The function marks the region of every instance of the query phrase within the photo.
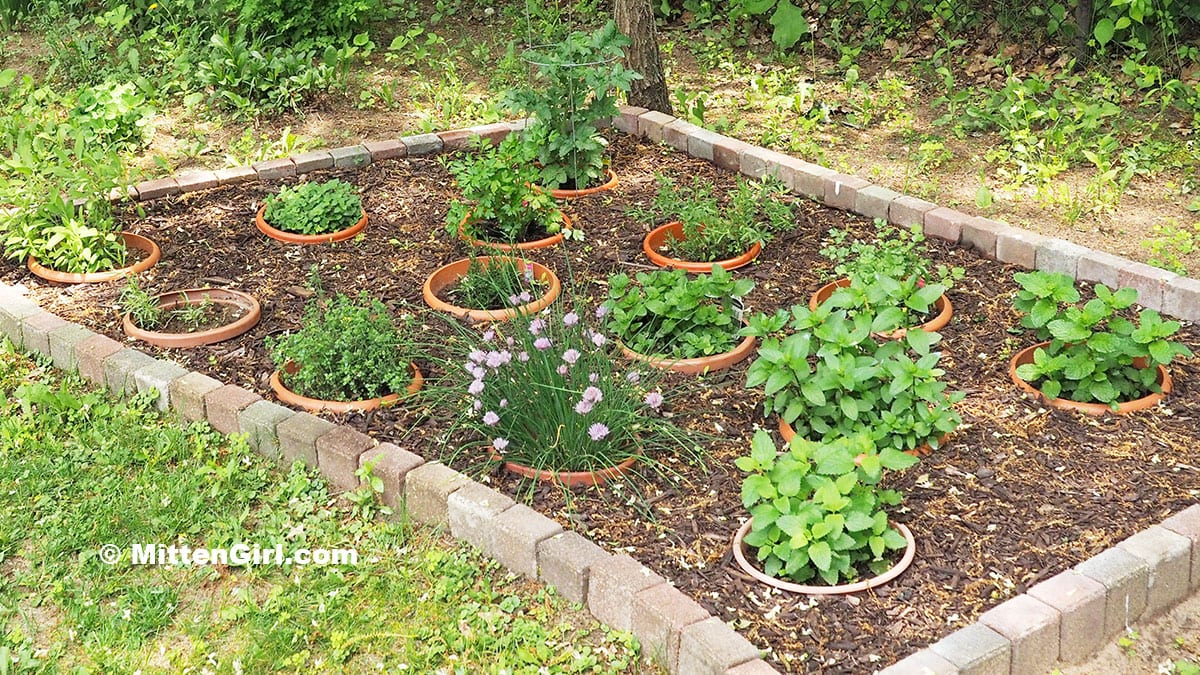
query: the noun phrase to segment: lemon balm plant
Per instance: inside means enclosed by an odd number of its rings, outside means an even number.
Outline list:
[[[462,405],[456,428],[469,430],[472,438],[464,447],[482,449],[487,456],[540,472],[596,472],[613,468],[638,458],[650,462],[664,453],[693,450],[686,434],[664,415],[670,396],[657,387],[656,373],[626,368],[614,352],[614,342],[594,324],[607,312],[602,306],[589,316],[585,308],[565,310],[557,306],[536,314],[523,314],[487,330],[467,332],[459,345],[458,362],[452,365],[450,396]]]
[[[769,433],[760,429],[753,438],[750,454],[734,461],[737,467],[748,474],[742,485],[742,503],[752,516],[749,531],[742,540],[754,553],[766,576],[803,583],[814,579],[829,585],[852,581],[866,573],[879,574],[894,564],[888,553],[907,547],[907,538],[891,526],[886,507],[898,505],[902,499],[900,491],[878,487],[885,470],[903,470],[918,462],[916,458],[889,447],[878,448],[868,435],[859,433],[819,443],[795,436],[785,450],[778,453]]]
[[[628,92],[633,81],[642,77],[622,64],[623,48],[629,44],[629,39],[620,34],[612,21],[592,33],[573,32],[559,43],[545,49],[532,49],[524,56],[536,69],[531,87],[509,91],[502,102],[512,112],[532,114],[531,124],[523,131],[523,138],[533,150],[540,167],[540,184],[550,188],[583,189],[596,182],[603,174],[603,153],[607,143],[598,128],[600,121],[618,114],[617,92]]]

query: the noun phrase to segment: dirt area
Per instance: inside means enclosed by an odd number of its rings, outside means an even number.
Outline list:
[[[1170,611],[1151,621],[1143,621],[1132,627],[1132,632],[1106,645],[1088,662],[1059,669],[1062,675],[1156,675],[1166,672],[1197,672],[1179,669],[1166,671],[1164,664],[1173,664],[1180,661],[1189,662],[1193,668],[1200,667],[1200,594],[1194,594],[1191,598],[1178,605]]]
[[[1176,390],[1163,408],[1126,417],[1093,418],[1046,410],[1020,394],[1006,376],[1008,358],[1033,338],[1011,333],[1012,268],[935,241],[930,251],[935,262],[964,267],[966,275],[949,294],[956,311],[942,345],[949,386],[968,395],[957,407],[965,422],[944,446],[889,484],[907,493],[898,519],[911,527],[918,541],[916,562],[901,578],[873,592],[850,598],[811,599],[771,593],[731,565],[730,538],[746,514],[740,503],[741,474],[734,466],[757,426],[776,427],[762,417],[760,392],[744,390],[746,363],[699,379],[676,375],[667,380],[680,391],[669,411],[681,425],[711,435],[702,464],[660,457],[678,477],[637,476],[630,487],[581,490],[570,497],[544,486],[531,490],[535,507],[613,550],[627,552],[664,576],[765,650],[773,663],[786,671],[865,672],[894,661],[974,621],[981,612],[1193,503],[1200,494],[1199,401],[1195,390],[1200,361],[1192,358],[1171,366]],[[369,291],[398,312],[415,313],[434,344],[448,325],[423,307],[419,285],[438,266],[463,256],[465,248],[443,230],[443,218],[453,192],[447,172],[432,158],[385,161],[338,177],[359,185],[371,222],[361,238],[332,246],[294,247],[268,239],[252,226],[256,208],[278,185],[233,186],[123,209],[125,227],[158,240],[164,259],[141,282],[152,293],[191,286],[214,276],[259,297],[264,320],[250,333],[222,345],[177,352],[143,349],[273,398],[266,383],[272,369],[263,338],[298,327],[305,301],[288,288],[303,285],[315,264],[328,292]],[[620,135],[608,151],[622,182],[617,190],[569,202],[568,208],[587,239],[530,256],[556,270],[564,284],[564,300],[602,296],[601,284],[611,272],[647,269],[640,243],[648,227],[624,215],[629,206],[653,199],[656,170],[684,180],[696,174],[711,179],[720,191],[733,187],[736,177],[683,154]],[[796,227],[767,246],[757,263],[739,272],[756,281],[747,307],[768,312],[806,301],[831,276],[830,265],[817,255],[825,231],[835,226],[869,237],[874,225],[856,216],[798,200]],[[339,419],[429,457],[453,456],[457,468],[480,473],[500,490],[516,494],[523,484],[484,459],[454,452],[462,439],[445,437],[453,411],[432,409],[430,403]],[[9,261],[0,265],[0,280],[24,284],[43,307],[122,340],[116,301],[121,284],[65,287],[43,284]],[[433,360],[420,364],[434,382],[447,373]],[[1194,349],[1200,348],[1200,332],[1188,327],[1181,338]]]

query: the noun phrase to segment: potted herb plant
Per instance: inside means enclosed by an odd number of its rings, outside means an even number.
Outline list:
[[[915,554],[915,541],[907,527],[890,519],[886,507],[898,505],[903,497],[899,491],[878,487],[884,470],[903,470],[919,460],[889,447],[877,448],[868,435],[859,433],[819,443],[794,437],[786,450],[778,453],[768,433],[760,428],[753,438],[750,455],[739,458],[734,463],[747,474],[742,487],[742,500],[752,517],[736,533],[732,549],[739,566],[754,578],[785,591],[810,594],[858,593],[890,581],[907,569]]]
[[[741,300],[754,286],[749,279],[734,279],[732,273],[714,264],[710,274],[691,277],[683,270],[665,270],[637,274],[635,282],[623,273],[608,277],[609,298],[603,305],[606,309],[605,326],[617,337],[626,356],[662,368],[685,373],[698,373],[724,369],[747,358],[753,350],[756,341],[753,336],[741,336]]]
[[[284,186],[279,193],[267,198],[256,215],[256,225],[261,232],[274,239],[290,243],[313,244],[343,241],[358,235],[367,225],[368,219],[354,186],[337,179],[324,182],[305,182],[293,187]]]
[[[469,431],[469,440],[456,446],[455,452],[482,450],[491,460],[502,462],[506,470],[534,479],[564,485],[597,485],[629,471],[639,461],[655,466],[657,456],[671,452],[691,452],[695,447],[687,435],[662,414],[670,404],[667,396],[655,387],[653,374],[626,369],[615,355],[613,341],[596,327],[586,308],[566,309],[559,303],[537,314],[521,314],[484,332],[468,331],[460,345],[461,365],[450,368],[451,377],[462,377],[453,387],[454,395],[464,403],[455,428]]]
[[[878,241],[874,242],[849,241],[845,230],[830,230],[828,244],[820,251],[823,256],[835,263],[835,271],[842,278],[823,287],[812,296],[809,306],[814,309],[822,302],[845,309],[849,315],[864,313],[872,317],[872,330],[878,334],[899,338],[912,327],[935,332],[948,324],[952,316],[952,304],[945,294],[963,274],[962,268],[951,268],[944,265],[933,266],[928,258],[920,225],[907,230],[896,228],[877,218]]]
[[[963,392],[947,393],[943,369],[937,367],[941,354],[931,349],[942,338],[934,332],[910,331],[902,338],[878,341],[872,337],[873,318],[864,314],[849,316],[844,309],[831,310],[823,304],[815,311],[799,305],[771,316],[760,314],[751,317],[746,334],[765,336],[747,375],[747,386],[763,388],[765,414],[779,414],[781,430],[787,438],[792,434],[812,440],[828,441],[864,431],[878,447],[925,455],[962,422],[952,405],[964,397]],[[778,336],[790,321],[791,333]]]
[[[1155,407],[1171,389],[1172,383],[1165,367],[1177,356],[1193,355],[1185,345],[1169,340],[1182,327],[1178,321],[1164,321],[1157,311],[1143,308],[1133,321],[1120,314],[1137,302],[1137,290],[1126,287],[1113,292],[1101,283],[1093,286],[1096,297],[1078,307],[1081,298],[1072,278],[1064,274],[1039,271],[1017,273],[1013,277],[1021,287],[1014,299],[1014,307],[1022,314],[1021,327],[1033,330],[1041,342],[1016,353],[1010,364],[1010,377],[1021,389],[1039,396],[1051,407],[1074,410],[1098,416],[1110,412],[1123,414]]]
[[[319,295],[307,305],[299,330],[266,341],[277,369],[271,376],[270,384],[281,401],[312,411],[344,412],[371,409],[396,402],[403,393],[413,394],[421,388],[423,377],[413,360],[416,354],[413,338],[417,331],[408,318],[404,326],[397,326],[384,305],[364,292],[355,299],[341,294],[331,299]]]
[[[242,335],[257,324],[261,316],[261,306],[254,297],[236,290],[219,288],[196,288],[149,295],[133,277],[122,291],[119,300],[125,312],[121,321],[126,335],[163,348],[186,348],[217,343]]]
[[[710,183],[698,176],[688,187],[679,186],[673,179],[659,175],[659,190],[650,208],[630,210],[630,215],[649,223],[653,228],[643,241],[643,249],[648,258],[656,265],[706,273],[714,263],[729,271],[744,266],[756,258],[774,233],[795,227],[794,214],[790,203],[784,201],[785,187],[776,180],[749,181],[740,178],[726,205],[719,202]],[[663,218],[671,221],[655,227]]]
[[[55,190],[41,203],[17,214],[3,230],[3,242],[7,255],[14,259],[26,259],[29,271],[46,280],[62,283],[95,283],[112,281],[150,269],[162,257],[159,247],[148,238],[128,232],[119,231],[109,201],[97,197],[85,198],[78,204]]]
[[[535,313],[549,306],[559,295],[561,288],[559,280],[552,270],[536,262],[504,256],[472,256],[443,266],[429,276],[423,286],[423,296],[427,304],[433,309],[477,321],[505,321],[521,313]]]
[[[540,178],[534,182],[552,191],[554,197],[573,197],[617,186],[615,173],[605,170],[603,156],[607,142],[598,130],[599,122],[618,114],[617,91],[628,92],[633,81],[642,77],[622,64],[623,50],[630,41],[619,32],[612,21],[592,33],[574,32],[550,48],[529,50],[523,57],[536,68],[530,88],[507,91],[502,104],[513,112],[531,115],[532,119],[521,135],[523,139],[533,149],[540,168]]]
[[[476,144],[474,152],[446,163],[454,178],[462,198],[452,204],[446,218],[446,229],[476,246],[484,246],[499,250],[525,250],[549,247],[561,243],[568,235],[578,239],[583,233],[571,230],[571,221],[557,206],[552,197],[534,188],[531,182],[537,178],[537,170],[528,160],[528,152],[514,135],[510,134],[496,146],[482,139]]]

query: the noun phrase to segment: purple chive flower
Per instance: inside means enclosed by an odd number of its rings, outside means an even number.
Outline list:
[[[533,346],[539,350],[543,350],[547,349],[551,346],[551,342],[549,338],[543,336],[536,339]]]
[[[590,438],[594,441],[599,441],[605,438],[609,433],[609,428],[605,425],[601,423],[595,423],[590,426],[588,431]]]
[[[563,320],[563,324],[567,326],[572,326],[576,325],[579,321],[579,315],[573,311],[564,315]]]
[[[596,384],[599,379],[599,375],[596,373],[589,373],[588,379],[591,384]]]
[[[472,361],[476,363],[482,363],[486,357],[485,352],[479,349],[474,349],[469,353],[468,358]]]
[[[515,342],[514,338],[511,336],[507,336],[505,340],[506,346],[510,348],[514,346]]]
[[[602,304],[596,308],[595,313],[596,318],[603,319],[609,312],[609,308],[605,305]]]
[[[509,363],[512,358],[512,354],[507,350],[498,352],[494,351],[487,353],[486,364],[489,368],[496,369],[505,364]]]
[[[658,410],[665,400],[659,392],[649,392],[644,399],[644,403],[652,409]]]
[[[518,297],[524,303],[528,303],[532,301],[532,297],[529,291],[522,291]]]
[[[523,363],[528,362],[530,358],[528,353],[525,351],[521,351],[517,357],[519,361]]]
[[[603,392],[598,388],[594,386],[588,386],[583,393],[583,399],[594,402],[599,402],[603,400]]]
[[[484,388],[484,383],[481,379],[477,379],[472,381],[468,388],[468,392],[472,395],[477,395],[483,392]]]
[[[476,398],[473,402],[473,406],[472,406],[475,411],[478,411],[482,409],[483,405],[481,401],[477,399]]]
[[[522,304],[520,298],[514,294],[509,296],[507,300],[510,305],[515,306]]]
[[[580,357],[581,353],[577,350],[572,348],[563,353],[562,358],[565,361],[569,364],[574,365]]]
[[[533,335],[539,335],[542,330],[545,326],[545,322],[540,318],[535,318],[529,325],[529,332]]]
[[[509,443],[508,439],[500,438],[495,438],[492,443],[494,449],[501,453],[508,447]]]
[[[475,379],[482,380],[486,376],[487,372],[483,367],[478,366],[474,366],[471,373]]]
[[[560,376],[566,376],[569,371],[568,365],[564,364],[558,366],[557,371]]]
[[[499,407],[502,408],[506,408],[508,404],[508,402],[506,398],[502,398],[499,403]]]
[[[493,411],[488,410],[483,417],[483,422],[487,425],[492,426],[496,424],[500,421],[498,414]]]
[[[591,340],[596,347],[602,347],[606,344],[607,340],[603,334],[597,332],[593,332],[591,336]]]
[[[484,342],[492,342],[495,337],[495,331],[490,329],[483,334],[482,338]]]
[[[575,412],[580,415],[585,415],[591,412],[594,406],[594,402],[587,399],[583,399],[576,404],[575,408]]]
[[[629,383],[636,384],[640,383],[640,374],[636,371],[632,371],[627,374],[626,378]]]

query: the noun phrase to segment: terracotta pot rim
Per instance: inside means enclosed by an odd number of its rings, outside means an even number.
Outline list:
[[[566,213],[561,213],[562,219],[564,223],[563,230],[558,233],[536,240],[514,244],[490,242],[471,238],[465,233],[465,226],[471,215],[465,216],[459,226],[458,233],[460,239],[475,247],[486,248],[501,251],[533,250],[552,247],[565,241],[565,232],[572,230],[572,221]]]
[[[605,168],[605,174],[609,177],[607,181],[598,186],[587,188],[573,190],[567,189],[553,189],[549,190],[550,195],[557,199],[571,199],[613,190],[619,185],[619,180],[617,174],[610,168]],[[539,191],[544,192],[548,191],[543,186],[532,186]]]
[[[743,339],[731,350],[710,356],[682,359],[674,359],[667,357],[654,357],[639,353],[630,349],[619,340],[617,342],[621,349],[624,356],[630,359],[646,363],[656,368],[668,370],[685,374],[697,374],[707,372],[715,372],[726,369],[740,362],[750,356],[756,345],[756,337],[748,336]]]
[[[555,471],[535,469],[516,462],[504,460],[502,456],[489,446],[489,458],[494,461],[502,461],[505,469],[510,472],[521,476],[566,487],[587,486],[599,486],[630,471],[640,457],[636,455],[631,456],[613,466],[591,471]]]
[[[368,217],[364,209],[359,221],[347,228],[334,232],[316,235],[308,235],[291,233],[274,227],[265,221],[264,216],[266,206],[265,202],[257,212],[255,221],[258,229],[264,234],[271,238],[288,243],[310,245],[343,241],[352,238],[361,232],[368,225]]]
[[[62,272],[43,266],[32,256],[28,258],[27,265],[30,272],[39,277],[49,281],[68,284],[85,283],[99,283],[118,280],[133,274],[144,272],[154,266],[161,259],[161,250],[157,244],[146,237],[128,232],[119,232],[127,248],[132,248],[147,253],[147,257],[137,263],[108,271],[81,273]]]
[[[673,239],[682,239],[682,221],[671,221],[653,229],[646,235],[643,241],[643,251],[652,262],[659,266],[685,270],[692,273],[709,273],[714,263],[727,270],[737,269],[750,263],[761,253],[762,247],[760,243],[755,242],[746,253],[736,257],[718,261],[707,262],[687,261],[670,257],[660,253],[656,250],[665,243],[668,234],[673,235]]]
[[[770,577],[752,565],[746,555],[744,537],[751,530],[752,519],[746,521],[735,533],[732,544],[732,551],[737,562],[744,572],[761,582],[784,591],[814,595],[831,595],[857,593],[878,587],[894,579],[907,570],[915,557],[916,547],[915,540],[910,530],[903,523],[889,522],[890,525],[905,537],[907,544],[901,560],[884,572],[874,577],[853,583],[830,586],[817,586],[794,583]]]
[[[905,450],[904,454],[914,456],[914,458],[928,458],[929,455],[934,454],[934,450],[927,441],[910,450]],[[784,422],[784,418],[779,418],[779,435],[783,437],[785,443],[792,440],[792,436],[796,436],[796,429],[792,429],[792,425]],[[937,447],[940,448],[950,439],[950,434],[942,434],[937,440]]]
[[[122,322],[126,335],[163,348],[185,348],[218,343],[242,335],[258,323],[261,317],[261,304],[251,295],[232,289],[205,287],[164,292],[154,296],[159,308],[165,310],[192,303],[192,297],[198,295],[215,303],[239,307],[246,311],[243,316],[233,322],[205,330],[191,333],[173,333],[144,329],[137,326],[128,312],[123,315]]]
[[[335,413],[343,413],[355,411],[368,411],[399,400],[402,395],[397,393],[377,398],[354,401],[330,401],[303,396],[289,389],[282,383],[280,370],[275,370],[270,377],[270,386],[280,401],[313,412],[327,411]],[[405,395],[415,394],[423,385],[423,374],[415,363],[409,363],[414,375],[412,383],[407,387]],[[285,370],[299,369],[294,362],[290,361],[283,366]]]
[[[1171,376],[1163,365],[1156,365],[1161,393],[1152,393],[1131,401],[1120,402],[1116,411],[1106,404],[1075,401],[1063,398],[1049,399],[1046,395],[1018,376],[1016,370],[1019,365],[1032,362],[1034,353],[1037,349],[1046,347],[1052,343],[1045,341],[1026,348],[1016,353],[1009,363],[1009,375],[1013,382],[1022,390],[1033,395],[1050,407],[1063,410],[1072,410],[1094,416],[1101,416],[1107,414],[1127,415],[1133,412],[1151,409],[1159,404],[1172,389],[1173,385]]]
[[[475,321],[506,321],[523,314],[533,314],[549,306],[557,298],[561,291],[561,284],[555,273],[547,267],[539,263],[515,257],[501,256],[478,256],[477,260],[486,263],[494,259],[516,261],[520,264],[530,264],[537,279],[549,282],[549,287],[543,295],[530,302],[519,306],[496,310],[484,310],[461,307],[442,300],[438,294],[464,276],[471,262],[471,258],[464,258],[438,268],[425,280],[422,290],[423,297],[428,306],[435,310],[459,317],[467,317]]]
[[[939,311],[933,318],[917,327],[921,330],[927,332],[936,332],[948,325],[953,315],[953,306],[947,295],[943,294],[934,302],[934,308]],[[811,311],[816,311],[818,307],[828,299],[836,289],[848,287],[852,282],[849,278],[842,278],[823,286],[810,297],[809,307]],[[885,333],[879,333],[875,335],[889,339],[901,340],[912,327],[908,327]]]

